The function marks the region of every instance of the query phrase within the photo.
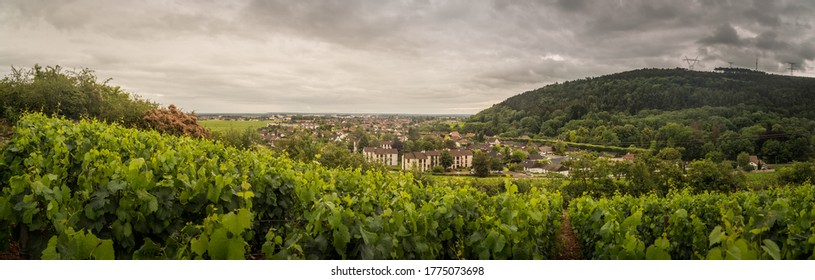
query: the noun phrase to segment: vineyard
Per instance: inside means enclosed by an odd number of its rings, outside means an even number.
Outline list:
[[[91,121],[74,122],[35,114],[22,117],[15,127],[13,137],[4,149],[0,166],[2,193],[0,197],[0,243],[17,242],[26,258],[59,259],[487,259],[549,259],[554,255],[563,203],[560,193],[531,190],[522,194],[509,182],[505,193],[489,196],[465,184],[444,186],[421,185],[408,174],[395,176],[385,174],[324,168],[315,163],[300,163],[262,151],[243,151],[208,141],[142,131]]]
[[[265,151],[244,151],[206,140],[170,136],[91,121],[75,122],[32,114],[19,119],[0,159],[0,251],[13,242],[18,245],[24,258],[45,259],[551,259],[558,256],[563,213],[567,211],[583,259],[815,259],[815,187],[809,184],[753,192],[701,193],[674,190],[664,197],[616,195],[606,198],[578,197],[566,203],[558,190],[531,187],[521,190],[507,179],[503,192],[485,192],[467,180],[452,179],[426,185],[409,174],[394,174],[325,168],[316,163],[302,163]]]
[[[640,197],[618,196],[597,200],[590,198],[580,198],[571,202],[569,209],[575,230],[586,258],[599,259],[812,259],[815,246],[815,186],[807,185],[757,192],[740,192],[729,194],[707,194],[691,195],[686,192],[673,192],[663,199],[652,195]]]

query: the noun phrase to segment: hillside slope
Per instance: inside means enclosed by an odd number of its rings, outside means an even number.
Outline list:
[[[731,161],[739,151],[762,154],[765,142],[770,141],[767,153],[776,161],[808,158],[811,154],[811,133],[815,127],[812,121],[815,115],[815,79],[767,74],[744,69],[726,69],[716,72],[703,72],[680,69],[641,69],[626,72],[550,85],[514,96],[471,117],[466,127],[468,131],[480,132],[486,135],[553,137],[578,142],[623,146],[657,147],[675,146],[685,148],[684,156],[691,158],[703,157],[708,153],[718,151]],[[773,150],[778,150],[784,155],[775,155]],[[741,142],[733,146],[730,140]],[[709,142],[704,151],[699,149]]]

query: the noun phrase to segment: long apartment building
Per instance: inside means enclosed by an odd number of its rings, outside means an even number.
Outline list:
[[[390,166],[398,166],[398,151],[395,149],[391,149],[371,147],[364,147],[363,150],[363,155],[366,160],[370,162],[378,162]]]
[[[424,172],[440,164],[441,152],[437,150],[435,151],[404,153],[402,160],[402,170],[408,170],[415,169]],[[449,152],[453,160],[452,168],[456,169],[459,168],[467,168],[472,166],[473,153],[469,150],[450,150]]]

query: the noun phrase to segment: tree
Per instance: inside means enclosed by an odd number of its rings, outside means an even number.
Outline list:
[[[559,140],[554,143],[553,148],[554,152],[561,155],[565,154],[566,143],[565,143],[562,141]]]
[[[318,154],[320,154],[321,147],[320,144],[308,135],[302,132],[298,132],[282,140],[275,142],[275,148],[279,151],[287,153],[289,158],[305,162],[310,162],[316,159]]]
[[[118,87],[109,85],[105,82],[99,82],[93,71],[86,68],[75,71],[67,71],[59,66],[47,66],[43,67],[36,65],[30,69],[12,67],[10,74],[0,80],[0,117],[13,121],[21,114],[27,111],[41,112],[47,115],[57,114],[75,120],[85,117],[95,118],[107,122],[120,122],[130,127],[144,128],[142,119],[148,111],[157,108],[157,104],[144,100],[123,91]]]
[[[472,164],[475,175],[479,177],[485,177],[489,176],[491,164],[490,159],[487,155],[480,151],[475,151],[473,157]]]
[[[510,162],[514,163],[518,163],[522,162],[528,158],[528,154],[522,150],[518,149],[516,149],[511,153]]]
[[[453,159],[449,151],[445,150],[441,152],[440,159],[440,163],[443,168],[449,168],[453,163]]]
[[[755,152],[753,143],[749,139],[743,138],[737,133],[732,131],[727,131],[722,134],[719,140],[719,146],[721,150],[724,154],[726,158],[731,158],[737,157],[738,154],[742,152],[751,153]]]
[[[667,147],[662,149],[661,149],[657,156],[659,158],[663,160],[675,162],[681,161],[682,157],[681,152],[677,149],[673,147]]]
[[[356,130],[359,131],[361,135],[359,139],[359,144],[360,150],[365,147],[369,147],[370,143],[370,140],[367,134],[361,131],[362,130]]]
[[[724,154],[721,152],[717,150],[713,150],[715,151],[711,151],[705,154],[705,158],[710,160],[714,162],[722,162],[725,158]]]
[[[741,168],[742,170],[749,171],[753,170],[753,166],[751,165],[750,164],[750,158],[749,154],[745,152],[740,152],[742,153],[739,153],[736,159],[736,162],[737,166]]]
[[[763,156],[768,162],[773,163],[777,163],[788,160],[790,157],[789,152],[779,141],[775,140],[767,140],[762,146],[761,151]]]
[[[392,148],[397,150],[400,153],[402,153],[404,148],[404,143],[401,141],[400,141],[398,137],[393,137],[393,141]]]
[[[416,141],[417,140],[420,138],[420,134],[418,130],[414,127],[410,127],[408,130],[408,140]]]
[[[689,181],[690,186],[699,191],[709,190],[710,191],[731,191],[735,190],[741,185],[743,185],[744,178],[735,175],[729,163],[725,163],[717,164],[709,160],[703,159],[705,160],[696,160],[692,162],[687,176]]]
[[[778,172],[778,179],[780,183],[785,184],[802,184],[808,181],[811,182],[815,181],[815,164],[808,162],[795,162],[790,166],[781,168]]]
[[[251,128],[247,128],[242,131],[234,128],[231,128],[225,131],[214,131],[212,134],[212,139],[220,141],[228,145],[241,149],[254,149],[257,145],[262,143],[263,139],[262,135],[256,130]]]
[[[443,144],[444,148],[451,149],[457,149],[456,142],[450,139],[445,139],[443,142]]]

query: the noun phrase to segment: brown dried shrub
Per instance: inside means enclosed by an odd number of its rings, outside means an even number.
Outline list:
[[[201,126],[197,121],[197,117],[191,114],[184,113],[174,105],[171,105],[166,108],[161,108],[153,109],[144,116],[143,119],[146,124],[147,128],[153,129],[160,132],[175,135],[185,135],[196,138],[209,138],[210,136],[209,130]]]

